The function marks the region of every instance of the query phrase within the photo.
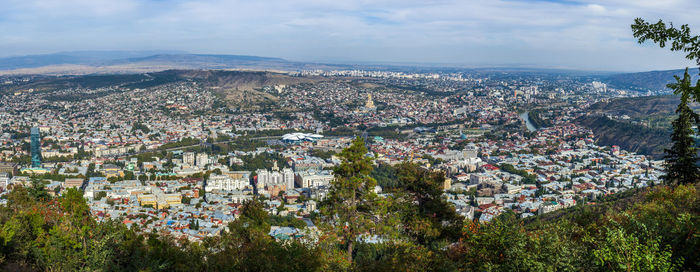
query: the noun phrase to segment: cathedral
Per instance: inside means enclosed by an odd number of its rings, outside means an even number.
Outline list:
[[[365,104],[365,106],[360,109],[360,112],[367,112],[376,111],[376,107],[373,101],[371,93],[367,95],[367,100]]]

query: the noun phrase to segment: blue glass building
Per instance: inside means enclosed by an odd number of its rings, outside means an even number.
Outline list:
[[[31,164],[32,168],[40,168],[41,166],[41,149],[40,142],[41,138],[39,130],[37,127],[32,127],[30,132],[31,142]]]

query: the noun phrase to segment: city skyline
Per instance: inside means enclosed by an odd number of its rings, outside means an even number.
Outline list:
[[[685,11],[700,8],[700,3],[683,0],[663,2],[648,1],[491,1],[480,3],[473,1],[389,1],[373,2],[353,1],[338,3],[327,1],[268,1],[252,3],[233,1],[65,1],[58,3],[47,1],[11,1],[6,1],[0,15],[0,27],[7,30],[0,34],[0,57],[82,50],[179,50],[196,53],[251,55],[282,58],[295,61],[360,64],[433,64],[470,67],[508,66],[611,71],[636,71],[676,69],[694,65],[689,61],[682,61],[682,53],[670,52],[648,45],[638,45],[632,36],[629,26],[635,17],[641,17],[654,22],[659,19],[693,27],[700,24],[700,19]]]

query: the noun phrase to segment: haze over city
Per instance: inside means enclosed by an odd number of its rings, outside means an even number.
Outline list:
[[[638,45],[632,36],[629,26],[635,17],[657,18],[699,27],[700,16],[688,11],[700,10],[700,2],[689,0],[659,1],[558,1],[554,0],[530,1],[326,1],[319,0],[299,1],[135,1],[78,0],[64,1],[24,0],[3,0],[0,14],[0,57],[82,50],[180,50],[193,53],[250,55],[285,58],[289,60],[333,63],[428,64],[474,67],[527,67],[614,71],[638,71],[676,69],[692,65],[691,61],[682,61],[682,55],[647,45]]]

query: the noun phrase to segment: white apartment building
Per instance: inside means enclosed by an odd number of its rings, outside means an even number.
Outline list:
[[[299,184],[300,184],[302,188],[314,188],[329,185],[333,181],[334,177],[329,171],[325,171],[321,172],[302,172],[297,175],[297,180]]]
[[[183,164],[190,166],[194,166],[195,164],[195,153],[193,152],[184,152],[183,155]]]
[[[196,166],[203,168],[204,167],[208,164],[210,163],[209,160],[209,156],[205,153],[200,153],[196,155]]]
[[[293,171],[289,168],[284,168],[280,171],[269,171],[265,169],[259,169],[256,171],[257,175],[257,184],[256,186],[259,191],[267,186],[285,185],[288,190],[294,188],[294,184],[295,176]]]
[[[247,178],[233,178],[228,175],[210,175],[205,188],[205,191],[208,192],[215,190],[226,191],[230,191],[243,190],[249,183]]]

